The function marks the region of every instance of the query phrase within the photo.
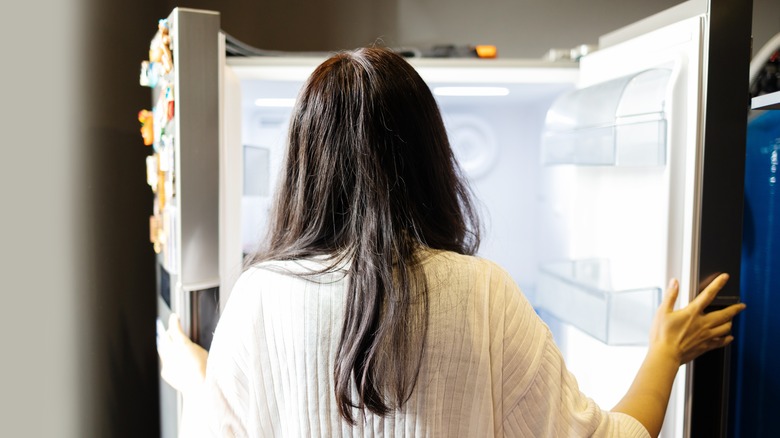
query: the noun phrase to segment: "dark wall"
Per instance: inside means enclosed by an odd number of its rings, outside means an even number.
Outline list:
[[[396,0],[376,1],[354,0],[271,0],[267,1],[247,0],[168,0],[167,7],[181,6],[221,11],[224,30],[240,40],[257,47],[268,49],[297,51],[346,49],[370,44],[378,40],[391,47],[412,46],[424,48],[437,44],[497,44],[503,57],[539,58],[550,48],[569,48],[584,43],[595,44],[599,36],[682,2],[678,0],[659,0],[652,2],[637,0],[553,0],[549,1],[527,0],[508,1],[504,0]],[[756,50],[780,30],[780,2],[773,0],[754,0],[753,24]]]
[[[328,51],[353,48],[369,44],[384,36],[391,40],[385,44],[396,45],[397,25],[396,1],[327,0],[323,1],[299,0],[272,0],[268,1],[238,0],[223,1],[209,0],[169,0],[168,5],[171,9],[176,6],[220,11],[223,30],[242,41],[255,47],[272,50],[305,51]]]
[[[753,11],[753,52],[754,54],[775,35],[780,33],[780,1],[776,0],[754,0]]]
[[[325,13],[326,2],[318,2],[302,0],[272,0],[268,1],[238,0],[221,1],[213,0],[186,0],[180,1],[168,0],[168,7],[172,10],[175,6],[220,11],[222,28],[228,33],[242,41],[258,47],[279,50],[321,50],[329,36],[327,30],[328,24]]]
[[[157,359],[155,340],[156,297],[154,291],[154,259],[148,232],[148,217],[151,212],[152,194],[145,182],[145,158],[150,152],[139,136],[138,110],[151,107],[151,91],[138,85],[141,61],[148,58],[149,41],[156,30],[156,20],[168,14],[168,8],[154,1],[116,2],[90,0],[83,13],[89,31],[85,43],[86,54],[84,76],[86,95],[87,134],[84,139],[86,149],[83,194],[89,200],[82,208],[88,231],[83,243],[92,262],[89,267],[90,293],[86,307],[92,309],[92,347],[95,370],[90,387],[97,402],[90,435],[104,437],[153,437],[159,434]]]

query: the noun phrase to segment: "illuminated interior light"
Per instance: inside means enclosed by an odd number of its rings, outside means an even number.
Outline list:
[[[505,96],[509,94],[509,89],[504,87],[435,87],[432,92],[438,96]]]
[[[295,98],[259,98],[255,100],[255,105],[259,107],[293,107],[295,103]]]

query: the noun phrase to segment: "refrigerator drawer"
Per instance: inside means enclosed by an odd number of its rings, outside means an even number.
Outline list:
[[[661,299],[661,289],[656,287],[647,287],[624,290],[615,290],[611,288],[610,263],[606,259],[585,259],[552,263],[542,266],[534,304],[562,321],[579,329],[606,344],[613,345],[646,345],[653,317]]]

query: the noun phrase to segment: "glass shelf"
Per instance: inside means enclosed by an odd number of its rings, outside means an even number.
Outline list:
[[[537,289],[534,295],[534,305],[564,322],[577,328],[608,345],[646,345],[653,317],[661,299],[661,289],[656,287],[647,287],[623,290],[614,290],[611,286],[610,265],[607,259],[585,259],[552,263],[542,266]]]

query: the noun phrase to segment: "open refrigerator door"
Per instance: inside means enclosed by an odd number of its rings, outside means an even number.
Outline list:
[[[749,47],[751,5],[742,1],[689,1],[601,38],[599,50],[581,58],[579,88],[556,101],[548,113],[543,148],[546,190],[542,197],[548,223],[558,224],[543,240],[550,241],[565,235],[561,260],[542,266],[542,275],[536,293],[536,305],[563,323],[557,334],[569,367],[580,380],[581,388],[607,408],[618,402],[642,360],[645,349],[613,347],[645,343],[659,295],[669,278],[679,278],[683,293],[677,303],[681,308],[721,271],[733,277],[709,310],[721,308],[739,301],[740,249],[745,122],[744,78],[747,74]],[[727,432],[729,349],[713,351],[680,369],[661,436],[725,436]]]
[[[195,342],[208,349],[219,314],[220,273],[219,244],[219,153],[220,135],[219,98],[220,90],[219,61],[224,51],[219,44],[219,13],[176,8],[167,19],[160,20],[157,32],[150,45],[149,60],[142,63],[140,84],[152,88],[153,110],[139,112],[145,143],[152,149],[147,161],[147,181],[155,194],[150,222],[150,239],[157,256],[158,332],[172,312],[179,315],[185,333]],[[161,380],[160,384],[161,434],[166,437],[176,437],[182,409],[181,395]]]

